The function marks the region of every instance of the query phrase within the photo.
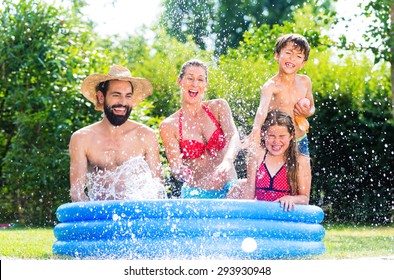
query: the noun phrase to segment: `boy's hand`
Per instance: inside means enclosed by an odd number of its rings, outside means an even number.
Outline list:
[[[300,101],[295,104],[294,109],[293,111],[295,116],[308,117],[309,117],[310,113],[310,103],[309,99],[305,98],[302,98]]]

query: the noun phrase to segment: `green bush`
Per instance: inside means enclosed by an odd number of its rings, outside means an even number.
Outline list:
[[[17,4],[10,0],[4,0],[4,8],[0,12],[0,37],[4,47],[0,49],[0,126],[1,179],[0,215],[3,221],[32,225],[56,224],[55,211],[59,205],[69,201],[69,165],[68,144],[71,134],[78,129],[99,120],[101,116],[80,93],[79,88],[83,79],[93,72],[105,73],[112,64],[121,64],[130,68],[133,76],[149,78],[155,90],[132,114],[132,118],[158,130],[160,122],[179,108],[180,100],[177,76],[183,63],[192,58],[198,58],[209,63],[209,83],[206,98],[225,98],[229,102],[233,115],[242,137],[249,134],[259,100],[259,87],[278,70],[273,55],[273,48],[276,38],[284,33],[295,32],[305,35],[312,44],[310,58],[303,72],[312,78],[317,113],[310,119],[311,128],[309,135],[313,172],[311,203],[322,207],[326,215],[326,221],[383,224],[392,222],[394,171],[394,125],[391,113],[390,70],[387,64],[373,65],[373,59],[356,52],[345,53],[327,47],[331,42],[321,34],[321,23],[308,16],[308,6],[295,16],[296,22],[270,28],[264,25],[245,34],[245,38],[238,48],[230,51],[218,59],[209,51],[201,51],[191,40],[181,44],[158,29],[152,46],[140,35],[117,40],[111,38],[99,39],[90,25],[82,20],[77,9],[63,9],[29,0],[24,0]],[[237,161],[237,171],[241,178],[245,176],[245,155],[241,152]],[[161,153],[167,183],[171,179],[163,147]]]

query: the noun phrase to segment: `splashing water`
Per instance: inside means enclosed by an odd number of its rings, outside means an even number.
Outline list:
[[[166,198],[166,193],[164,187],[158,179],[153,178],[149,167],[146,161],[141,157],[136,157],[128,160],[113,170],[99,170],[96,172],[88,173],[87,180],[88,195],[91,200],[127,200],[150,199],[161,199]]]

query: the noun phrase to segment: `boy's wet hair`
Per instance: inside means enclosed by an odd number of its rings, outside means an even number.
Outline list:
[[[303,60],[307,61],[309,56],[310,50],[310,46],[308,42],[305,37],[299,34],[286,34],[277,39],[275,46],[275,51],[278,55],[284,46],[291,42],[295,44],[300,51],[305,55],[305,59]]]

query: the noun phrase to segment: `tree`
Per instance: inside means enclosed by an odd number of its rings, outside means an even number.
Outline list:
[[[193,0],[167,0],[163,2],[164,10],[160,22],[165,28],[168,33],[182,42],[186,42],[188,36],[190,35],[199,47],[203,49],[209,48],[212,43],[217,56],[223,54],[230,48],[236,48],[243,39],[243,34],[254,27],[258,27],[263,24],[270,26],[277,24],[283,24],[284,21],[292,21],[295,10],[308,2],[312,2],[316,13],[323,8],[328,12],[330,8],[330,1],[299,0],[287,1],[265,0],[258,1],[252,0],[222,0],[224,1],[212,0],[199,1]]]
[[[89,69],[85,67],[98,56],[93,50],[94,40],[91,28],[88,24],[81,21],[77,6],[73,6],[74,10],[55,7],[43,2],[28,0],[22,0],[17,3],[11,0],[4,0],[4,7],[0,12],[0,39],[2,43],[0,50],[0,120],[1,124],[0,147],[1,156],[0,183],[1,190],[0,215],[3,219],[36,224],[53,223],[55,209],[62,202],[69,200],[69,175],[68,142],[71,133],[91,119],[88,113],[89,108],[79,92],[79,86]]]
[[[344,49],[356,49],[366,51],[371,51],[375,57],[375,65],[381,61],[388,62],[391,66],[391,111],[394,118],[394,41],[394,0],[372,0],[361,2],[358,6],[362,8],[361,16],[365,16],[366,18],[371,19],[371,23],[363,36],[367,45],[363,43],[356,45],[352,42],[348,42],[345,35],[341,36],[339,46]]]
[[[192,36],[194,42],[203,49],[205,48],[205,43],[204,39],[210,36],[209,27],[210,29],[211,22],[214,17],[214,12],[213,1],[207,0],[166,0],[162,3],[165,9],[161,16],[160,23],[164,25],[168,34],[176,38],[181,42],[186,43],[188,36]]]
[[[215,33],[215,49],[216,53],[222,54],[226,52],[228,48],[236,48],[243,39],[243,34],[253,27],[258,27],[264,24],[272,27],[275,24],[283,24],[284,21],[292,21],[295,9],[303,4],[306,0],[285,1],[267,0],[257,1],[249,0],[245,1],[233,0],[224,0],[222,1],[218,1],[218,7],[216,13],[216,17],[212,28]]]
[[[376,63],[382,60],[390,63],[391,67],[391,72],[392,112],[394,118],[394,0],[374,0],[364,4],[364,15],[368,17],[376,17],[376,20],[373,20],[367,31],[363,36],[370,45],[367,48],[371,50],[375,55],[375,63]]]

